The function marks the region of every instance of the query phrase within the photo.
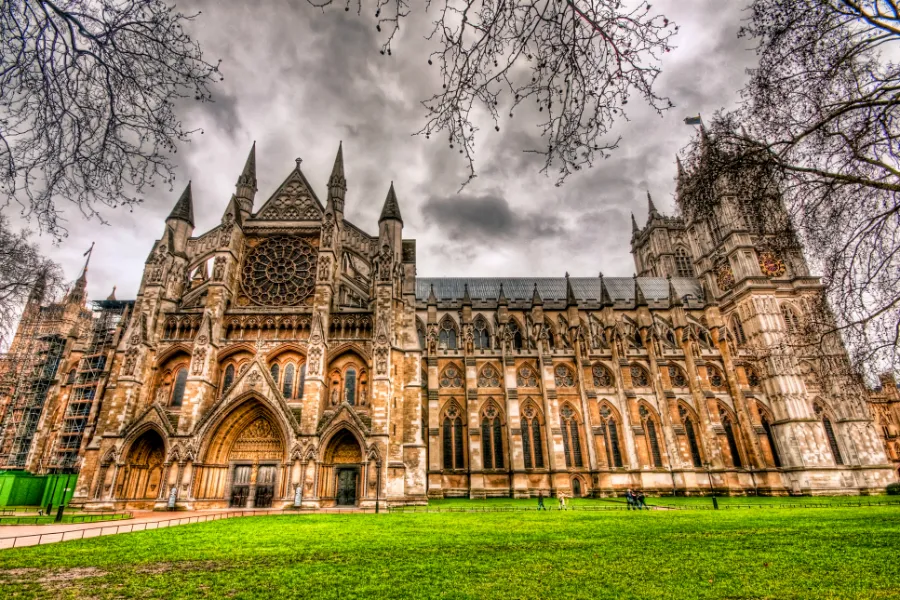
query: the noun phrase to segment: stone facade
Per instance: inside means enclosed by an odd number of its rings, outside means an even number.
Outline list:
[[[702,218],[663,217],[650,203],[650,221],[631,238],[638,275],[626,278],[417,278],[415,240],[404,239],[400,206],[392,184],[374,236],[343,219],[346,183],[339,149],[323,206],[297,164],[271,197],[253,211],[257,189],[254,147],[217,228],[195,236],[190,186],[183,192],[146,260],[140,289],[117,326],[85,440],[79,450],[81,474],[73,503],[86,507],[162,507],[173,501],[182,508],[415,504],[433,497],[533,496],[538,494],[612,495],[634,486],[661,493],[861,493],[881,491],[895,476],[866,403],[867,392],[854,381],[825,388],[804,375],[804,357],[785,345],[809,298],[822,293],[819,281],[808,274],[801,253],[777,257],[741,218],[737,196],[729,196]],[[44,412],[28,468],[44,469],[38,457],[52,456],[73,382],[59,376],[49,394],[59,408]]]

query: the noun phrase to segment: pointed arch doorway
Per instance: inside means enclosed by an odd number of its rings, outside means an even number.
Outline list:
[[[326,488],[323,494],[325,498],[331,497],[335,506],[354,506],[358,505],[363,485],[361,478],[364,471],[363,453],[359,441],[349,430],[343,429],[334,435],[327,446],[322,466],[323,474],[322,481]]]

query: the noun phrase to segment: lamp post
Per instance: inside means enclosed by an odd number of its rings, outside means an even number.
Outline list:
[[[377,515],[380,510],[380,497],[381,479],[381,475],[382,461],[376,461],[376,502],[375,511]]]
[[[713,483],[711,477],[711,463],[706,462],[704,466],[705,466],[708,476],[709,483],[711,496],[714,509],[718,510],[718,505],[716,497],[714,492]]]

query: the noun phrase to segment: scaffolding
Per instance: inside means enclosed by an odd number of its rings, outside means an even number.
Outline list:
[[[67,381],[71,386],[68,403],[58,433],[55,449],[51,456],[50,471],[56,473],[69,473],[77,471],[83,441],[87,433],[94,430],[100,414],[101,402],[95,402],[101,395],[108,373],[108,363],[118,341],[117,330],[126,324],[121,321],[133,303],[129,301],[106,300],[93,302],[93,315],[90,339],[75,371],[69,373]]]
[[[0,468],[20,469],[25,468],[50,389],[53,384],[65,347],[65,338],[57,333],[45,333],[43,329],[46,309],[42,308],[34,321],[29,323],[27,334],[15,351],[3,357],[3,383],[6,399],[6,405],[0,431]]]

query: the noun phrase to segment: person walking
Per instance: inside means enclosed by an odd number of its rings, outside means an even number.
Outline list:
[[[565,508],[565,501],[566,497],[564,492],[558,491],[559,510],[564,510]]]
[[[640,490],[637,495],[638,505],[638,509],[642,508],[645,510],[650,510],[645,500],[646,496],[642,490]]]
[[[631,489],[627,489],[625,497],[627,502],[627,510],[632,510],[635,506],[635,498],[633,493]]]
[[[544,496],[542,491],[539,491],[538,500],[538,510],[546,510],[546,508],[544,504]]]

